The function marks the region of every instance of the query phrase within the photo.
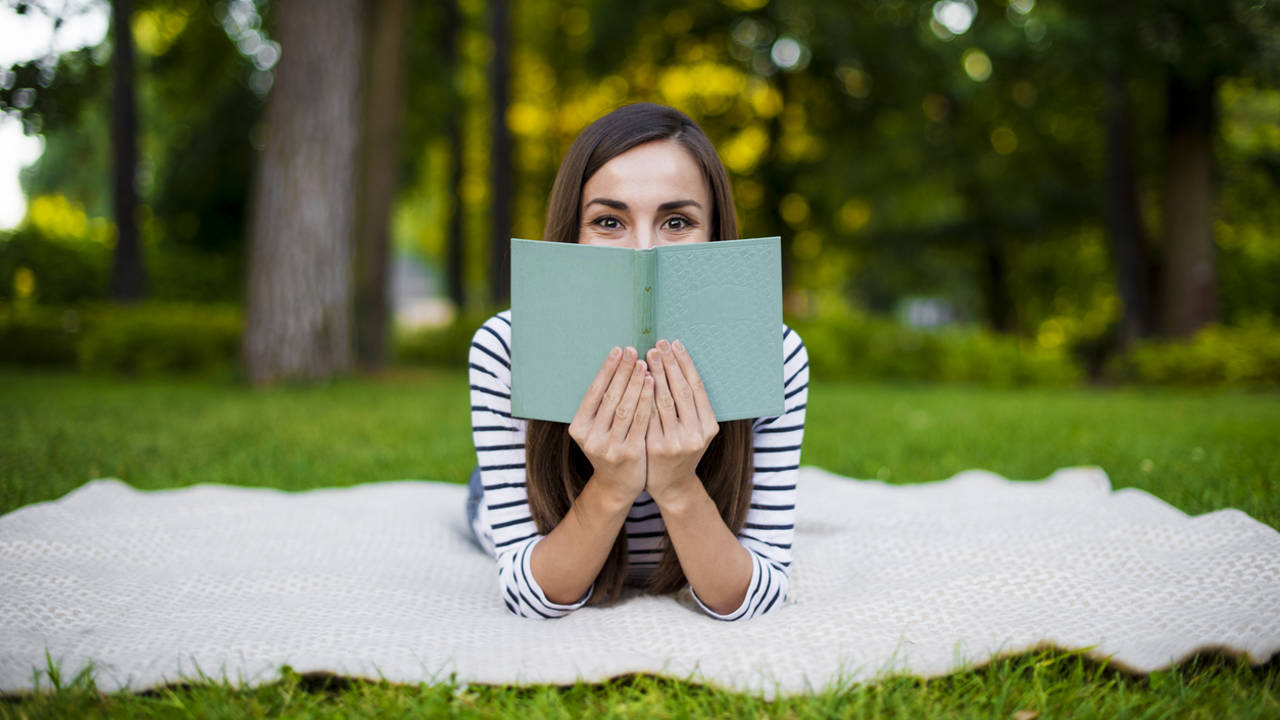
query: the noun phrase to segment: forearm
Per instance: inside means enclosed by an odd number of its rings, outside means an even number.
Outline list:
[[[603,566],[624,523],[634,498],[628,500],[611,492],[593,475],[559,524],[533,547],[529,562],[536,581],[550,601],[562,604],[574,603],[587,591]]]
[[[753,569],[750,554],[725,524],[714,502],[707,493],[701,482],[694,478],[689,482],[681,483],[679,491],[669,491],[660,497],[655,497],[673,546],[686,577],[701,602],[717,614],[729,613],[742,605],[751,582]]]

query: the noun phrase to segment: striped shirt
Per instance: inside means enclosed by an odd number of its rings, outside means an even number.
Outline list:
[[[566,605],[550,601],[539,586],[529,566],[533,547],[543,538],[531,517],[525,485],[525,441],[527,420],[510,416],[510,359],[511,313],[508,309],[490,318],[475,334],[468,352],[472,426],[483,492],[473,528],[488,552],[497,559],[500,594],[509,612],[522,617],[549,618],[563,616],[587,603],[595,584],[577,601]],[[807,353],[798,333],[783,325],[784,414],[753,420],[754,472],[749,511],[738,538],[752,558],[752,577],[743,603],[732,611],[721,615],[709,609],[693,592],[694,599],[708,615],[726,621],[750,619],[782,606],[787,596],[794,525],[796,489],[806,407],[809,372]],[[641,584],[655,571],[662,556],[664,524],[656,502],[643,490],[633,505],[624,524],[628,545],[628,584]]]

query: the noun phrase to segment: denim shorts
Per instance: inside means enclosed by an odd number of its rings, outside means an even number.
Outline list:
[[[475,536],[475,528],[474,523],[483,494],[483,487],[479,467],[477,466],[472,471],[468,481],[468,493],[465,510],[467,526],[477,544],[483,546],[479,538]]]

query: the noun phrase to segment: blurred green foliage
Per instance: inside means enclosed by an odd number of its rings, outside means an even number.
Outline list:
[[[818,356],[814,366],[836,376],[935,379],[997,384],[1070,381],[1081,374],[1137,379],[1188,375],[1134,359],[1183,347],[1149,344],[1111,365],[1121,307],[1105,222],[1105,77],[1119,70],[1132,100],[1133,160],[1150,261],[1160,263],[1168,76],[1218,76],[1215,225],[1218,318],[1228,328],[1280,313],[1280,88],[1280,6],[1243,0],[1136,0],[1130,3],[1052,0],[724,0],[705,3],[530,0],[512,4],[511,98],[502,118],[513,138],[514,196],[513,236],[540,237],[552,179],[568,146],[586,124],[624,102],[653,101],[677,106],[705,127],[731,174],[742,236],[783,236],[787,312]],[[272,70],[262,53],[273,37],[270,3],[139,0],[135,3],[141,160],[137,181],[149,296],[160,301],[240,302],[244,279],[245,229],[253,163]],[[491,196],[488,71],[493,52],[485,0],[459,0],[456,16],[441,3],[416,4],[410,19],[399,197],[391,222],[394,245],[443,267],[451,196],[460,198],[464,223],[467,300],[457,321],[438,330],[397,333],[397,356],[411,363],[459,364],[473,328],[485,317]],[[45,138],[45,154],[21,176],[30,205],[24,226],[0,237],[0,300],[57,305],[105,299],[114,237],[109,195],[109,41],[98,46],[14,66],[0,91],[0,104]],[[944,331],[905,329],[886,320],[907,297],[932,297],[953,309],[957,327]],[[1214,340],[1221,352],[1268,352],[1257,342]],[[462,145],[452,146],[444,132],[449,112],[461,120]],[[457,42],[456,67],[444,48],[450,36]],[[451,183],[449,166],[461,162],[460,185]]]
[[[478,309],[462,313],[454,317],[451,322],[438,327],[413,330],[401,329],[396,332],[393,344],[394,357],[397,363],[447,368],[467,368],[470,343],[475,333],[487,319],[496,313],[496,309],[482,310]]]
[[[47,305],[58,305],[105,299],[111,263],[111,250],[104,244],[48,237],[29,226],[7,235],[0,231],[0,279],[0,302],[21,298]]]
[[[0,303],[0,362],[30,365],[73,366],[86,373],[145,376],[167,374],[205,374],[233,371],[239,354],[243,321],[239,307],[225,304],[148,302],[129,306],[95,303],[70,306],[49,306],[26,303]]]
[[[1051,350],[976,326],[959,327],[954,326],[933,330],[909,328],[886,319],[852,311],[842,311],[789,322],[804,340],[814,376],[819,378],[957,382],[991,386],[1058,385],[1078,382],[1084,374],[1076,361],[1064,352]]]
[[[1243,386],[1280,388],[1280,327],[1269,321],[1249,323],[1241,327],[1207,326],[1187,342],[1147,341],[1139,344],[1125,355],[1113,359],[1107,368],[1109,377],[1115,380],[1144,384],[1201,387]]]
[[[74,367],[76,360],[76,348],[84,333],[79,311],[74,308],[27,305],[16,305],[5,303],[0,305],[0,362],[13,364]]]

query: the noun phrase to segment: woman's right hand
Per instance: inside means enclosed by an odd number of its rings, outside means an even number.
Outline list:
[[[621,503],[631,504],[644,488],[646,480],[646,433],[653,404],[654,381],[634,347],[623,349],[615,347],[594,378],[569,426],[568,433],[578,444],[593,467],[595,479]]]

